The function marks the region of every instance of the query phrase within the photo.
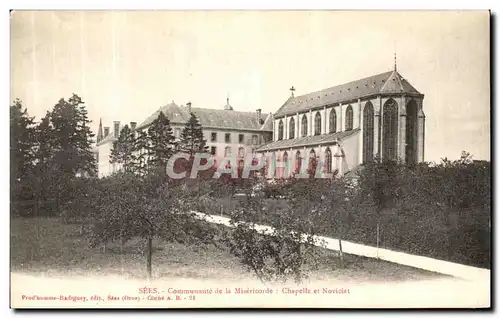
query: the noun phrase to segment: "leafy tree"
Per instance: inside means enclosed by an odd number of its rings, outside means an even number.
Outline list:
[[[160,172],[165,172],[166,170],[168,159],[174,154],[176,147],[175,137],[174,136],[168,118],[161,111],[158,118],[153,121],[147,132],[148,138],[147,152],[148,156],[148,164],[149,168],[156,171],[158,168]]]
[[[133,171],[134,167],[134,156],[135,140],[133,132],[129,128],[126,124],[122,129],[117,140],[113,142],[113,147],[111,150],[110,159],[110,163],[112,163],[120,165],[124,171]]]
[[[138,130],[135,137],[133,147],[133,170],[137,175],[142,176],[146,174],[147,168],[147,160],[148,152],[147,154],[148,144],[148,136],[147,131],[143,130]]]
[[[119,241],[123,243],[134,237],[140,237],[146,241],[147,271],[148,277],[152,277],[153,238],[158,238],[167,241],[175,241],[188,244],[197,243],[203,244],[212,242],[214,233],[211,225],[206,222],[196,219],[190,212],[192,206],[185,203],[189,201],[190,193],[180,186],[158,175],[150,174],[144,177],[140,177],[128,172],[121,171],[102,180],[101,187],[107,191],[100,191],[99,199],[92,218],[94,220],[88,235],[93,247],[108,242]]]
[[[13,187],[15,182],[19,182],[30,173],[32,167],[34,162],[34,124],[33,117],[29,116],[26,108],[23,109],[22,103],[18,98],[10,108],[10,168],[11,184]]]
[[[238,200],[234,210],[230,213],[231,219],[230,223],[235,229],[226,233],[226,242],[232,254],[239,258],[241,262],[263,282],[272,281],[286,282],[289,278],[293,278],[296,282],[300,282],[308,276],[308,270],[317,265],[318,249],[315,244],[319,242],[315,237],[318,228],[313,220],[316,214],[313,208],[314,200],[297,200],[291,204],[286,204],[281,200],[263,200],[259,197],[253,196],[249,190],[246,196]],[[272,228],[265,232],[257,226],[263,223],[268,224]]]

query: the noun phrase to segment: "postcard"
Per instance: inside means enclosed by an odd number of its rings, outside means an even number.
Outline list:
[[[201,11],[38,11],[14,10],[10,12],[11,95],[10,114],[10,306],[16,309],[51,308],[324,308],[332,309],[387,308],[490,308],[491,302],[490,11]]]

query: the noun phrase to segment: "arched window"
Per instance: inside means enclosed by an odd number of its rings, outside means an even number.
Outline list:
[[[284,121],[280,120],[278,126],[278,140],[283,140],[283,136],[284,130],[283,122]]]
[[[395,100],[389,99],[383,106],[383,131],[382,135],[383,141],[382,155],[383,159],[390,160],[397,160],[397,147],[398,125],[398,106]]]
[[[224,168],[229,169],[231,168],[231,161],[229,157],[231,156],[231,149],[228,145],[226,148],[225,146],[225,157],[227,161],[226,167]]]
[[[417,159],[417,141],[418,119],[418,106],[415,100],[412,99],[407,105],[406,114],[407,112],[406,121],[406,137],[405,158],[407,164],[416,164],[418,160]]]
[[[327,147],[325,151],[325,172],[327,173],[331,173],[332,171],[332,153],[329,147]]]
[[[351,105],[349,105],[346,109],[346,119],[345,117],[346,122],[345,126],[345,130],[352,130],[353,128],[353,111]]]
[[[363,163],[366,163],[372,160],[374,156],[374,110],[373,106],[371,102],[367,102],[364,108],[363,115]]]
[[[282,158],[285,168],[284,167],[282,177],[286,178],[287,176],[288,178],[288,166],[289,168],[288,161],[288,153],[285,151],[283,155],[283,158]]]
[[[302,137],[306,137],[307,136],[308,126],[308,121],[306,116],[305,113],[302,117],[301,126],[301,135]]]
[[[317,112],[315,116],[315,126],[314,124],[315,131],[315,135],[320,135],[321,133],[321,116],[320,112]]]
[[[329,129],[330,133],[335,133],[337,129],[336,130],[337,125],[337,121],[336,110],[333,108],[332,108],[330,113],[329,124]]]
[[[294,139],[295,137],[295,122],[293,116],[291,119],[290,117],[289,126],[289,139]]]
[[[315,150],[313,149],[312,148],[309,154],[308,172],[310,176],[314,175],[316,170],[317,163]]]
[[[302,160],[300,151],[298,151],[296,152],[295,161],[295,173],[299,173],[302,167]]]

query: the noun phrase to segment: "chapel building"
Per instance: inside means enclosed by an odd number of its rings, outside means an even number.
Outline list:
[[[413,164],[424,161],[425,115],[423,111],[423,103],[424,95],[418,91],[398,72],[395,63],[394,70],[300,96],[294,96],[295,87],[290,88],[292,93],[288,100],[274,113],[273,126],[273,141],[257,149],[258,153],[264,156],[269,164],[275,160],[288,163],[280,173],[276,172],[275,177],[285,177],[294,175],[301,166],[303,170],[306,162],[310,162],[309,158],[315,158],[317,162],[323,165],[324,172],[331,173],[336,172],[341,176],[376,157],[395,160],[399,159],[406,163]]]

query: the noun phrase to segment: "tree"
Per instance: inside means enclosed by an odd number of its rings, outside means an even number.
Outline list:
[[[18,98],[10,108],[10,181],[11,193],[10,191],[12,212],[16,214],[26,215],[30,210],[25,207],[32,206],[33,194],[32,182],[34,170],[34,153],[35,155],[34,124],[33,117],[29,116],[26,108],[23,109],[22,103]]]
[[[42,214],[46,211],[50,214],[52,211],[50,204],[57,195],[57,186],[60,172],[55,163],[55,146],[56,144],[54,130],[51,124],[51,115],[48,111],[35,128],[35,167],[33,175],[32,185],[36,203],[36,215]]]
[[[232,254],[239,258],[241,262],[263,282],[272,281],[278,281],[285,282],[291,277],[298,283],[308,276],[308,269],[317,265],[318,254],[319,250],[315,245],[320,242],[315,236],[319,227],[315,225],[314,219],[317,213],[313,207],[315,201],[311,199],[303,200],[296,200],[289,204],[281,200],[262,200],[262,198],[251,195],[251,187],[248,187],[245,197],[237,200],[234,211],[229,212],[231,217],[230,223],[235,229],[226,233],[226,242]],[[258,224],[266,223],[272,228],[265,232],[258,228]]]
[[[29,174],[34,163],[34,124],[33,117],[29,116],[26,108],[23,109],[22,103],[18,98],[10,108],[10,166],[11,186],[14,186],[16,182],[19,182]]]
[[[113,142],[113,147],[111,150],[110,159],[110,163],[120,165],[124,171],[133,171],[134,167],[134,156],[135,140],[133,132],[129,129],[128,125],[125,125],[120,132],[119,136],[117,140]]]
[[[139,237],[146,241],[146,249],[144,253],[147,259],[147,277],[152,278],[153,248],[153,238],[159,238],[165,241],[174,241],[182,243],[209,243],[213,241],[214,234],[213,227],[209,223],[197,219],[190,212],[191,206],[185,202],[190,202],[190,192],[185,190],[180,184],[173,183],[159,175],[149,174],[144,177],[139,177],[129,172],[121,171],[101,180],[101,188],[107,190],[99,192],[98,198],[92,217],[93,223],[88,233],[91,245],[95,246],[118,240],[123,243],[134,237]]]
[[[165,172],[166,170],[168,159],[173,155],[176,148],[175,136],[173,135],[169,120],[161,111],[158,118],[153,121],[147,132],[148,140],[147,146],[148,162],[148,168],[157,171]]]
[[[204,139],[202,127],[198,119],[194,113],[191,113],[189,119],[185,125],[180,137],[179,150],[186,153],[190,154],[191,157],[196,153],[204,152],[203,153],[208,152],[208,146],[206,146],[206,140]]]
[[[62,173],[74,176],[78,174],[81,175],[95,175],[97,170],[96,165],[96,161],[91,149],[94,136],[89,126],[90,120],[88,120],[86,108],[81,98],[74,94],[67,101],[61,98],[52,111],[50,116],[54,134],[55,160],[56,164]]]
[[[133,147],[133,170],[137,175],[142,176],[146,174],[147,168],[147,158],[148,152],[147,154],[148,144],[148,133],[144,130],[138,130],[135,137]]]

